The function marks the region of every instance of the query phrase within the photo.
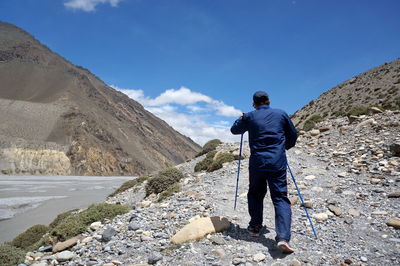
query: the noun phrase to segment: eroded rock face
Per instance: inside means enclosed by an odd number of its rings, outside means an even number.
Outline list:
[[[56,150],[38,150],[18,148],[8,148],[0,150],[0,158],[3,162],[2,168],[0,170],[5,174],[18,174],[22,173],[48,175],[67,175],[71,174],[71,164],[69,159],[64,152]]]

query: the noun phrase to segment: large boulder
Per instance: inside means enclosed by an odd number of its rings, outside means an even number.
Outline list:
[[[391,226],[397,229],[400,229],[400,218],[392,218],[388,220],[387,225],[390,226]]]
[[[52,248],[53,253],[55,253],[68,249],[68,248],[73,246],[82,238],[81,236],[77,236],[69,239],[63,242],[59,242]]]
[[[175,244],[179,244],[185,242],[195,240],[202,238],[206,235],[212,233],[220,232],[226,230],[230,228],[230,223],[228,219],[224,217],[215,216],[213,217],[205,217],[197,219],[185,226],[172,237],[171,242]]]

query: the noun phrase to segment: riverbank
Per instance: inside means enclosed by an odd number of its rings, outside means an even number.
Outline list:
[[[73,176],[12,176],[0,175],[0,243],[9,241],[28,228],[36,224],[48,224],[60,213],[73,209],[85,208],[91,204],[104,201],[108,195],[126,181],[135,177],[117,177]]]

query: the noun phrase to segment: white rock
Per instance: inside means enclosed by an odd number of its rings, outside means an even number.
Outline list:
[[[139,205],[140,207],[145,208],[149,207],[152,203],[151,201],[145,201],[147,200],[140,202]]]
[[[306,180],[314,180],[316,177],[313,175],[309,175],[304,178]]]
[[[326,213],[315,213],[317,214],[313,214],[313,219],[314,217],[317,221],[321,222],[325,222],[324,221],[328,220],[329,217],[328,216]]]
[[[347,177],[348,173],[347,175],[347,172],[342,172],[338,174],[338,177]]]
[[[323,190],[323,188],[319,187],[313,187],[310,189],[316,192],[322,192]]]
[[[264,254],[260,252],[260,253],[255,254],[253,257],[253,261],[258,262],[259,262],[263,261],[266,257],[266,255],[264,255]]]
[[[320,134],[320,130],[318,129],[314,129],[310,131],[310,135],[313,136],[318,136]]]
[[[66,261],[73,259],[76,255],[73,252],[69,251],[62,251],[64,252],[57,253],[55,256],[57,260],[61,262]]]
[[[102,224],[100,221],[96,221],[98,222],[94,222],[90,225],[90,229],[94,231],[98,229]]]

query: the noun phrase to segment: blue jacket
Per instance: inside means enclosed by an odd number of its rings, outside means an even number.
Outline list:
[[[285,151],[295,146],[297,138],[297,132],[290,118],[283,110],[270,108],[269,106],[263,105],[258,108],[258,109],[243,115],[243,117],[236,120],[231,128],[231,132],[234,134],[242,134],[248,131],[251,154],[249,164],[249,168],[261,171],[276,172],[286,170],[287,164],[287,160]]]

